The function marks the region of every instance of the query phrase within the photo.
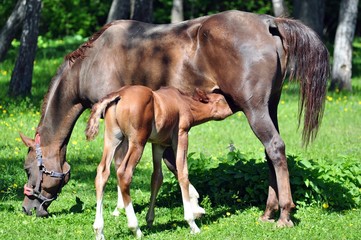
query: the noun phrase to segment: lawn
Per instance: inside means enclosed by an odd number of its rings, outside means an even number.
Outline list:
[[[172,175],[164,166],[165,180],[157,201],[156,216],[153,228],[147,228],[145,219],[150,193],[150,178],[152,167],[150,149],[148,145],[143,157],[134,175],[131,192],[139,222],[146,239],[347,239],[359,239],[361,232],[361,168],[360,164],[361,118],[361,46],[355,45],[353,87],[353,93],[328,93],[323,122],[316,140],[306,149],[301,146],[301,132],[298,128],[298,100],[297,85],[286,83],[279,108],[279,118],[281,135],[285,141],[290,171],[291,186],[294,200],[297,207],[292,216],[296,226],[292,228],[280,229],[273,224],[259,222],[258,218],[261,214],[264,207],[267,190],[267,167],[264,158],[264,149],[250,129],[245,117],[242,113],[238,113],[223,121],[207,123],[193,128],[190,133],[190,147],[189,151],[190,179],[201,195],[200,203],[206,210],[207,214],[197,221],[202,232],[196,236],[189,234],[189,229],[183,218],[182,204],[177,183]],[[35,65],[32,96],[25,99],[15,100],[9,99],[6,94],[16,53],[11,51],[7,60],[0,64],[0,130],[2,138],[0,145],[0,239],[94,239],[92,227],[95,215],[95,192],[94,183],[95,171],[102,153],[102,133],[95,141],[86,142],[84,132],[89,111],[85,112],[77,122],[68,146],[67,158],[72,167],[71,180],[63,190],[57,201],[53,202],[49,210],[51,214],[49,218],[42,219],[23,215],[21,208],[23,198],[22,187],[26,181],[26,175],[23,169],[23,163],[27,150],[21,141],[18,131],[32,137],[41,115],[40,110],[41,102],[51,78],[62,61],[63,56],[81,43],[82,39],[76,38],[67,38],[60,41],[41,41]],[[111,215],[116,203],[116,184],[114,170],[104,196],[105,236],[109,239],[134,239],[127,228],[125,214],[117,218]]]

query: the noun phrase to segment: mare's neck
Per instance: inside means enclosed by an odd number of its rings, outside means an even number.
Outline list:
[[[51,146],[55,151],[64,148],[67,144],[76,121],[84,110],[84,107],[79,100],[75,90],[76,83],[76,79],[67,79],[70,74],[66,74],[69,70],[69,66],[65,63],[60,69],[56,77],[52,81],[51,86],[44,100],[42,111],[42,116],[37,130],[41,137],[42,146]]]

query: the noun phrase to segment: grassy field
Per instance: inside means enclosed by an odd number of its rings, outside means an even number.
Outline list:
[[[297,85],[286,83],[279,109],[279,117],[281,134],[285,142],[289,163],[293,196],[297,206],[292,217],[296,226],[293,228],[279,229],[273,224],[259,222],[258,218],[264,209],[267,187],[267,171],[263,148],[250,129],[245,117],[242,113],[238,113],[221,122],[210,122],[194,128],[190,131],[190,178],[202,196],[200,201],[208,214],[196,221],[202,232],[196,236],[189,234],[189,229],[183,218],[182,204],[177,183],[172,175],[164,168],[165,180],[158,198],[154,228],[146,228],[145,216],[148,208],[151,168],[151,153],[148,145],[134,176],[131,192],[139,222],[146,239],[328,239],[359,239],[361,234],[361,168],[360,164],[361,120],[361,45],[355,45],[354,62],[353,93],[328,93],[323,121],[316,141],[305,150],[301,145],[301,132],[298,128],[297,112],[298,108]],[[11,51],[7,60],[0,64],[0,130],[2,138],[0,144],[0,239],[94,239],[92,227],[95,215],[95,192],[94,183],[95,171],[102,152],[102,134],[93,143],[85,140],[84,130],[89,111],[85,112],[78,121],[69,143],[67,158],[72,167],[71,180],[63,190],[57,201],[53,202],[49,209],[51,217],[44,219],[23,215],[21,208],[23,198],[22,187],[26,181],[26,175],[23,169],[23,163],[27,150],[21,141],[18,132],[22,132],[28,136],[33,136],[40,117],[40,105],[51,78],[62,61],[64,55],[79,44],[81,39],[71,38],[60,41],[41,41],[35,66],[32,97],[20,100],[9,99],[6,94],[16,53]],[[104,198],[105,235],[107,239],[134,239],[127,228],[125,214],[117,218],[110,216],[116,203],[116,186],[115,175],[113,170]],[[236,148],[232,153],[229,147]]]

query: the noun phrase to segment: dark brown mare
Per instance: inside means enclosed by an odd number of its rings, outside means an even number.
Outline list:
[[[266,209],[261,219],[265,221],[273,220],[275,211],[280,210],[278,226],[293,226],[289,212],[295,207],[292,198],[284,143],[279,134],[277,115],[277,109],[287,68],[291,77],[300,81],[300,116],[304,112],[303,140],[306,145],[315,137],[322,118],[329,67],[329,55],[325,46],[313,31],[298,21],[237,11],[229,11],[171,25],[155,25],[132,21],[115,21],[105,26],[87,42],[66,57],[64,62],[53,79],[43,103],[41,119],[35,134],[37,141],[24,137],[23,140],[30,149],[24,166],[29,178],[24,190],[26,194],[23,204],[24,211],[29,215],[32,208],[36,208],[37,215],[44,216],[48,214],[47,208],[67,181],[69,166],[66,162],[66,151],[68,142],[75,123],[82,112],[103,97],[125,85],[144,85],[156,90],[162,86],[173,86],[184,92],[190,92],[197,87],[207,92],[217,91],[225,95],[233,111],[243,111],[246,116],[253,131],[264,146],[269,169],[269,187]]]
[[[105,123],[103,156],[98,166],[95,180],[97,204],[96,215],[93,227],[96,234],[96,239],[104,239],[103,233],[104,221],[102,211],[102,203],[104,188],[110,174],[110,165],[115,154],[120,156],[121,161],[117,167],[118,184],[120,188],[129,227],[139,239],[142,235],[133,207],[130,195],[130,186],[134,170],[140,160],[147,141],[152,143],[153,165],[151,200],[146,222],[153,222],[155,198],[162,182],[161,160],[166,147],[171,147],[176,155],[175,169],[174,173],[178,180],[181,190],[184,209],[184,218],[188,223],[191,229],[191,233],[197,233],[201,231],[193,220],[204,213],[204,209],[193,205],[190,197],[187,161],[188,141],[188,133],[191,127],[210,120],[222,120],[233,113],[223,95],[214,93],[207,94],[197,89],[192,96],[187,95],[172,87],[162,88],[156,91],[144,86],[137,85],[122,87],[119,91],[109,94],[92,107],[92,113],[88,121],[86,133],[88,139],[93,139],[99,131],[99,121],[102,114],[104,114]]]

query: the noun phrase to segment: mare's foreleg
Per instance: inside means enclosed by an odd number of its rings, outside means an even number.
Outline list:
[[[270,167],[270,172],[269,193],[265,212],[261,219],[268,220],[273,216],[273,214],[279,207],[281,211],[277,226],[293,226],[293,222],[290,218],[290,212],[295,206],[292,199],[286,155],[285,154],[285,145],[278,132],[276,127],[269,114],[269,109],[266,107],[261,107],[259,108],[249,109],[245,112],[253,131],[263,144],[265,148],[267,160]]]
[[[191,229],[191,233],[198,233],[201,231],[198,227],[195,222],[195,218],[192,209],[189,193],[189,188],[188,169],[187,162],[188,140],[188,132],[184,130],[180,129],[178,133],[178,137],[176,146],[176,159],[177,173],[179,183],[181,190],[184,209],[184,218],[188,223]]]
[[[143,152],[144,146],[143,144],[137,144],[129,140],[129,146],[128,151],[117,171],[118,183],[119,187],[120,187],[123,199],[125,211],[127,218],[128,223],[128,227],[134,234],[138,238],[142,238],[142,233],[139,227],[138,221],[135,214],[130,195],[130,186],[133,174],[134,169],[139,161],[141,157]]]
[[[195,218],[200,218],[204,213],[205,215],[205,210],[201,207],[200,207],[198,203],[199,195],[197,191],[193,185],[189,182],[189,190],[190,202],[192,207],[192,211]],[[168,168],[175,176],[178,180],[178,176],[176,162],[174,152],[172,148],[168,148],[164,151],[163,155],[163,159],[165,163]]]

